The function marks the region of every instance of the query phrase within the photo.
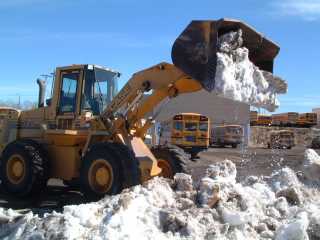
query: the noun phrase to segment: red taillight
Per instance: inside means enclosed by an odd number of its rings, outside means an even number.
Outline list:
[[[180,133],[178,132],[174,132],[173,135],[174,137],[179,136],[180,136]]]

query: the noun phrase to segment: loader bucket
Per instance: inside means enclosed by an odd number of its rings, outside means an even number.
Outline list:
[[[171,52],[173,64],[185,73],[201,83],[204,89],[210,92],[214,89],[215,83],[215,77],[217,61],[216,55],[218,47],[218,37],[228,32],[233,31],[242,30],[243,42],[243,46],[249,49],[249,57],[252,62],[261,69],[273,73],[273,62],[280,49],[279,46],[266,38],[251,27],[244,23],[236,20],[228,19],[221,19],[216,21],[192,21],[176,40],[173,45]]]

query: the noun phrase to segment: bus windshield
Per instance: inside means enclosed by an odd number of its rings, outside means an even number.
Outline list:
[[[185,122],[185,130],[188,131],[197,131],[197,123],[195,122]]]

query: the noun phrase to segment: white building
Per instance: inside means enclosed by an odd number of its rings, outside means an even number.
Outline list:
[[[225,124],[238,124],[243,126],[245,135],[245,142],[248,143],[250,116],[250,106],[246,104],[237,102],[224,98],[218,97],[214,94],[203,91],[179,95],[178,97],[171,99],[167,105],[165,102],[155,109],[154,112],[155,113],[159,112],[155,119],[160,122],[167,120],[173,117],[173,115],[184,112],[192,112],[202,114],[208,116],[210,119],[212,126],[220,125]]]

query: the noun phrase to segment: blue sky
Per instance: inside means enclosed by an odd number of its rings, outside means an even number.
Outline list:
[[[206,0],[189,1],[183,0],[164,0],[160,1],[142,0],[138,1],[128,0],[54,0],[0,0],[0,68],[1,72],[0,81],[0,100],[8,99],[17,100],[20,94],[22,100],[36,99],[38,90],[35,81],[39,75],[52,72],[55,67],[76,63],[93,63],[110,67],[121,72],[120,87],[124,84],[133,73],[162,61],[170,61],[171,45],[175,39],[192,19],[218,19],[224,17],[236,18],[245,21],[276,42],[282,47],[275,64],[275,73],[286,79],[289,84],[289,92],[284,96],[280,97],[281,105],[278,111],[310,111],[314,107],[320,106],[320,83],[319,79],[320,57],[320,0],[271,0],[267,1],[247,0],[222,1]]]

